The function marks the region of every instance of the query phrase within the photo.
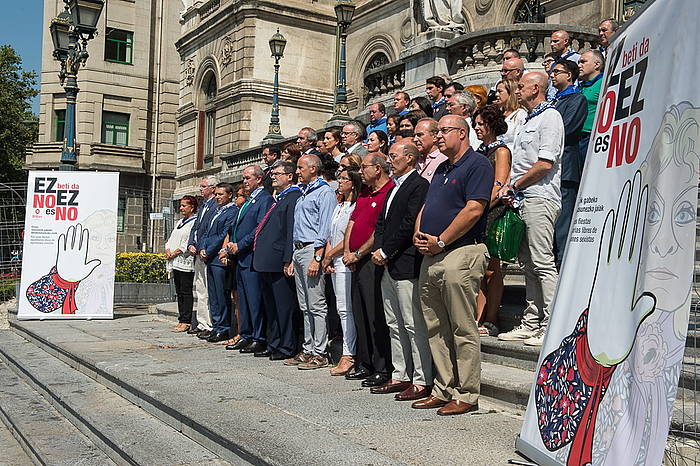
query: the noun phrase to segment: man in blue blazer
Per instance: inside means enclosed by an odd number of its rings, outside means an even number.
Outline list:
[[[263,171],[258,165],[252,165],[243,170],[243,188],[250,195],[241,207],[234,222],[230,224],[228,231],[229,239],[227,246],[228,252],[237,258],[237,267],[236,280],[238,295],[240,316],[239,329],[240,340],[236,344],[227,346],[227,349],[238,349],[243,353],[253,353],[266,351],[266,341],[265,318],[262,299],[262,283],[260,273],[253,269],[253,245],[256,228],[262,221],[274,200],[262,185]]]
[[[257,357],[267,357],[271,360],[282,360],[293,356],[296,348],[293,320],[293,316],[296,306],[296,295],[295,286],[292,276],[292,265],[294,215],[296,203],[302,193],[300,189],[292,184],[296,167],[291,161],[278,161],[272,167],[270,174],[275,194],[274,202],[257,228],[254,238],[253,269],[261,273],[263,298],[267,321],[268,334],[267,349],[253,354]]]
[[[213,176],[201,178],[199,190],[203,200],[200,207],[188,241],[188,251],[195,256],[195,265],[194,291],[197,299],[196,320],[193,320],[189,334],[196,334],[204,339],[208,338],[212,329],[212,324],[208,304],[207,268],[206,262],[198,256],[198,244],[200,239],[204,238],[212,217],[217,206],[214,194],[215,186],[218,180]]]
[[[207,276],[210,314],[213,328],[206,341],[217,342],[228,339],[231,325],[231,291],[228,286],[230,270],[228,266],[220,260],[219,253],[222,249],[229,225],[234,221],[239,211],[233,201],[234,190],[232,185],[228,183],[220,183],[216,185],[215,196],[217,206],[206,227],[206,232],[199,242],[198,256],[207,263]]]

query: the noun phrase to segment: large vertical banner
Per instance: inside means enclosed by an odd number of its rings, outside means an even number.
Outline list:
[[[656,1],[617,35],[608,53],[603,86],[579,196],[550,322],[541,353],[521,435],[516,442],[518,450],[540,464],[595,465],[661,465],[683,358],[689,314],[695,253],[700,105],[700,61],[688,55],[689,45],[699,43],[700,2],[681,0]]]
[[[18,319],[113,318],[114,273],[115,265],[118,192],[119,178],[118,173],[109,173],[66,171],[29,172],[24,239],[23,262],[19,300]]]

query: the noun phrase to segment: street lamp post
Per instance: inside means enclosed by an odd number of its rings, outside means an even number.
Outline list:
[[[280,127],[279,108],[279,62],[282,57],[287,41],[278,29],[269,41],[269,44],[272,56],[275,60],[274,68],[273,103],[272,103],[271,118],[268,133],[264,140],[282,139],[283,138]]]
[[[61,62],[60,81],[65,90],[66,96],[66,109],[63,145],[60,170],[74,170],[77,162],[76,145],[76,102],[79,89],[77,83],[77,75],[80,66],[85,64],[88,57],[87,42],[92,39],[97,31],[96,27],[104,4],[104,0],[64,0],[65,10],[52,20],[49,28],[54,46],[53,57]]]
[[[336,5],[335,10],[340,38],[340,50],[338,62],[338,77],[335,92],[334,113],[329,122],[335,122],[340,123],[350,120],[349,112],[347,102],[346,75],[346,47],[347,31],[352,21],[355,6],[351,0],[338,0]]]

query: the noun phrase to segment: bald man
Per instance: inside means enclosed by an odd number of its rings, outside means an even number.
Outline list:
[[[521,203],[520,214],[526,225],[526,230],[518,257],[523,266],[526,282],[526,308],[520,325],[511,331],[498,336],[499,340],[522,341],[527,345],[540,346],[548,323],[550,310],[558,278],[553,250],[554,226],[561,209],[561,172],[560,163],[564,145],[564,124],[560,114],[545,96],[548,79],[544,72],[530,72],[520,79],[516,93],[521,103],[529,112],[523,124],[518,127],[514,139],[511,172],[511,185],[502,189],[500,194],[507,200],[512,200],[511,192],[521,193],[524,198]]]
[[[437,415],[459,415],[477,410],[480,391],[480,338],[475,319],[476,299],[486,267],[488,251],[485,245],[487,207],[494,180],[494,171],[487,159],[473,150],[469,142],[469,128],[463,117],[456,115],[446,115],[438,122],[438,147],[448,159],[439,166],[431,182],[424,205],[417,218],[413,240],[418,252],[424,255],[419,276],[420,298],[435,370],[435,381],[430,397],[412,403],[414,409],[437,409]]]
[[[513,79],[517,81],[522,77],[525,72],[524,62],[520,57],[516,57],[509,55],[507,59],[504,52],[504,58],[500,72],[500,80]],[[497,83],[493,83],[495,84],[490,88],[486,103],[491,104],[496,99],[496,89]]]
[[[550,45],[554,60],[548,71],[550,74],[554,67],[554,66],[564,60],[570,60],[577,64],[581,56],[571,48],[572,44],[572,40],[568,32],[564,30],[559,30],[552,33],[550,37]],[[547,98],[552,99],[558,91],[550,85],[548,92],[547,93]]]

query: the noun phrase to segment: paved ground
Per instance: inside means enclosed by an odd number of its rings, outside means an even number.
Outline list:
[[[0,423],[0,464],[4,465],[23,466],[27,466],[32,465],[32,462],[22,449],[11,433],[1,421]]]
[[[278,464],[408,464],[506,465],[509,458],[519,458],[512,446],[521,426],[521,413],[507,410],[496,403],[483,399],[478,414],[443,419],[431,411],[412,410],[407,404],[396,402],[390,396],[372,395],[358,383],[327,375],[327,370],[302,371],[274,362],[224,350],[221,346],[205,343],[190,336],[168,332],[174,321],[163,316],[144,315],[119,318],[112,321],[75,321],[21,322],[23,327],[64,351],[74,354],[113,377],[152,397],[183,416],[182,423],[193,421],[230,442],[254,457]]]

